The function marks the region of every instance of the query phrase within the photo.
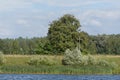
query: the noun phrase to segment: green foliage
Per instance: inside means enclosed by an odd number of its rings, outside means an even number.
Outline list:
[[[73,15],[67,14],[65,15],[59,19],[54,21],[50,24],[50,27],[48,31],[48,38],[50,42],[50,44],[51,44],[53,48],[53,52],[56,53],[61,53],[63,52],[68,48],[72,49],[76,47],[77,46],[77,42],[79,34],[79,32],[77,31],[80,27],[79,19],[78,21]]]
[[[87,54],[90,53],[88,48],[90,48],[89,45],[90,47],[89,42],[90,38],[88,34],[86,32],[82,31],[82,33],[81,31],[79,35],[80,41],[76,44],[80,45],[81,51],[83,54]]]
[[[68,49],[65,51],[65,54],[63,59],[62,62],[63,65],[77,65],[82,64],[82,56],[81,51],[76,48],[75,50],[71,51]]]
[[[80,49],[79,51],[78,48],[74,49],[73,51],[68,50],[70,49],[66,50],[63,60],[62,58],[62,64],[65,65],[77,65],[84,66],[82,65],[86,66],[90,66],[91,65],[96,66],[100,66],[107,67],[116,68],[117,66],[117,64],[113,63],[109,63],[109,62],[105,60],[97,59],[93,57],[90,55],[82,55]]]
[[[63,60],[62,61],[63,66],[64,65],[93,65],[97,64],[95,58],[94,58],[90,55],[82,55],[80,50],[77,48],[72,51],[68,50],[70,49],[66,50]]]
[[[90,36],[92,39],[92,44],[96,45],[94,47],[95,50],[96,48],[96,53],[101,54],[115,54],[119,55],[120,53],[120,34],[114,35],[115,34],[111,35],[107,35],[103,34],[105,35]],[[91,50],[92,50],[92,49],[91,48]]]
[[[43,57],[34,57],[29,60],[28,63],[30,65],[38,66],[43,65],[47,65],[50,66],[58,64],[57,63],[54,59],[50,58],[43,56],[45,57],[41,56]]]
[[[3,47],[5,43],[4,42],[1,38],[0,40],[0,51],[3,51],[4,48]]]
[[[31,74],[83,74],[81,75],[88,74],[112,74],[111,69],[112,68],[106,67],[102,67],[88,66],[84,66],[80,67],[76,66],[77,67],[73,66],[75,67],[71,66],[62,66],[64,65],[58,66],[44,66],[42,65],[38,67],[36,66],[22,65],[6,65],[8,66],[5,65],[3,66],[2,66],[1,70],[3,71],[0,73],[15,73],[13,74],[18,73],[16,74],[20,73],[18,74],[22,73],[27,74],[33,73]],[[114,71],[114,75],[116,73],[118,73],[118,71]]]
[[[39,39],[38,46],[35,50],[36,54],[52,54],[52,50],[53,50],[51,45],[50,44],[50,43],[47,37],[46,37]]]
[[[87,33],[83,31],[79,32],[79,31],[81,27],[79,20],[72,15],[68,14],[65,14],[57,20],[55,20],[49,25],[50,27],[48,31],[48,35],[44,37],[36,38],[38,37],[30,38],[24,38],[20,37],[15,39],[7,39],[9,38],[4,39],[0,39],[0,51],[1,51],[5,54],[24,54],[22,55],[31,54],[59,54],[64,53],[66,49],[74,49],[74,48],[79,46],[81,48],[81,52],[84,54],[111,54],[120,55],[120,34],[116,34],[108,35],[105,34],[101,35],[90,35]]]
[[[5,59],[3,54],[4,53],[0,52],[0,66],[4,64],[5,63]]]
[[[84,55],[83,58],[83,62],[82,63],[84,64],[81,64],[86,66],[87,65],[96,65],[97,63],[96,59],[90,55]]]
[[[60,61],[61,61],[62,57],[63,56],[53,56],[49,55],[45,56],[46,55],[40,55],[41,58],[41,56],[49,57],[50,60],[52,57],[52,60],[58,63],[54,65],[37,65],[39,66],[33,65],[29,65],[26,63],[29,59],[30,61],[31,56],[36,56],[37,59],[39,56],[39,55],[12,55],[14,56],[10,55],[6,55],[8,56],[5,55],[6,60],[8,61],[4,64],[5,65],[0,66],[0,73],[12,73],[16,74],[14,73],[21,74],[19,73],[30,74],[84,74],[82,75],[87,74],[91,74],[89,75],[94,74],[120,74],[120,68],[114,63],[110,64],[114,67],[108,66],[104,66],[102,65],[106,63],[104,63],[100,65],[97,65],[97,63],[94,65],[87,65],[91,63],[87,62],[94,59],[93,58],[97,57],[97,59],[95,59],[95,62],[99,62],[99,60],[103,60],[107,59],[110,62],[114,61],[117,62],[118,65],[120,65],[119,62],[119,60],[120,56],[112,56],[110,57],[98,55],[97,56],[95,55],[91,56],[91,55],[84,55],[84,59],[85,59],[87,63],[85,66],[84,64],[79,66],[80,65],[62,65]],[[117,68],[115,67],[116,65],[117,67]],[[87,57],[89,56],[89,58]]]

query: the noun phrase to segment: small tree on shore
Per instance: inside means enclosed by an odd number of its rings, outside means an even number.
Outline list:
[[[3,54],[0,50],[0,66],[4,64],[5,63],[5,59]]]

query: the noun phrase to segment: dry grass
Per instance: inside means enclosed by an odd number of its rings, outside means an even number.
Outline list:
[[[7,61],[5,65],[28,65],[26,63],[33,57],[45,57],[43,56],[48,57],[49,57],[49,58],[57,60],[59,64],[61,64],[62,56],[50,55],[5,55],[6,61]]]
[[[60,56],[56,55],[5,55],[6,61],[7,61],[6,64],[9,65],[16,65],[17,64],[26,65],[26,63],[29,59],[30,61],[30,58],[35,57],[44,57],[45,56],[46,57],[53,58],[58,61],[59,64],[61,64],[61,59],[62,61],[63,56],[58,55]],[[93,55],[93,57],[100,59],[105,59],[111,62],[115,62],[120,65],[120,61],[119,63],[120,59],[120,55]]]
[[[108,57],[108,58],[112,57],[116,58],[114,57],[120,58],[120,55],[92,55],[95,57],[99,57],[97,58],[101,57],[100,58],[104,57]]]
[[[97,73],[102,74],[112,74],[111,71],[111,69],[107,67],[98,67],[100,66],[96,67],[94,66],[78,67],[76,66],[72,67],[74,66],[68,67],[70,66],[65,66],[61,65],[61,60],[62,60],[63,56],[49,55],[5,55],[6,61],[7,61],[4,66],[0,69],[4,72],[2,73],[50,73],[55,74],[59,73],[57,74],[62,73],[62,74],[64,73],[68,74],[69,72],[71,75],[71,71],[74,74],[99,74]],[[32,58],[30,57],[39,57],[39,56],[43,57],[44,56],[51,58],[55,58],[56,62],[57,60],[59,65],[60,63],[60,65],[50,66],[41,66],[41,68],[39,67],[31,66],[26,63]],[[111,55],[92,55],[95,57],[99,59],[103,59],[107,60],[111,62],[115,62],[119,65],[117,66],[120,66],[120,56],[118,55],[119,56]],[[120,70],[119,68],[115,70],[114,73],[116,74],[120,74]]]

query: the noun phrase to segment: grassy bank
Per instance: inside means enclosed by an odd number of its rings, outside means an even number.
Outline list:
[[[32,66],[27,64],[28,61],[33,57],[40,56],[44,56],[42,55],[5,55],[6,61],[6,63],[2,66],[0,67],[1,69],[0,68],[1,72],[0,73],[23,73],[27,74],[25,73],[40,74],[38,73],[43,74],[120,74],[120,68],[112,69],[108,67],[94,66],[65,66],[61,64],[61,61],[63,56],[57,56],[45,55],[50,58],[54,58],[57,62],[58,63],[57,65],[47,66],[39,65],[41,66]],[[110,62],[115,62],[119,65],[117,66],[120,66],[119,60],[120,62],[120,56],[104,55],[95,55],[93,56],[100,59],[104,59]]]

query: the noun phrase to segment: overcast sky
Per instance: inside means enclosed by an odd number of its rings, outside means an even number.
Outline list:
[[[0,0],[0,38],[16,38],[21,36],[22,37],[30,37],[28,38],[35,37],[41,37],[46,36],[48,31],[49,25],[53,20],[55,20],[59,18],[65,14],[73,14],[80,22],[82,26],[82,31],[84,31],[88,33],[93,35],[100,34],[120,34],[120,0]]]

